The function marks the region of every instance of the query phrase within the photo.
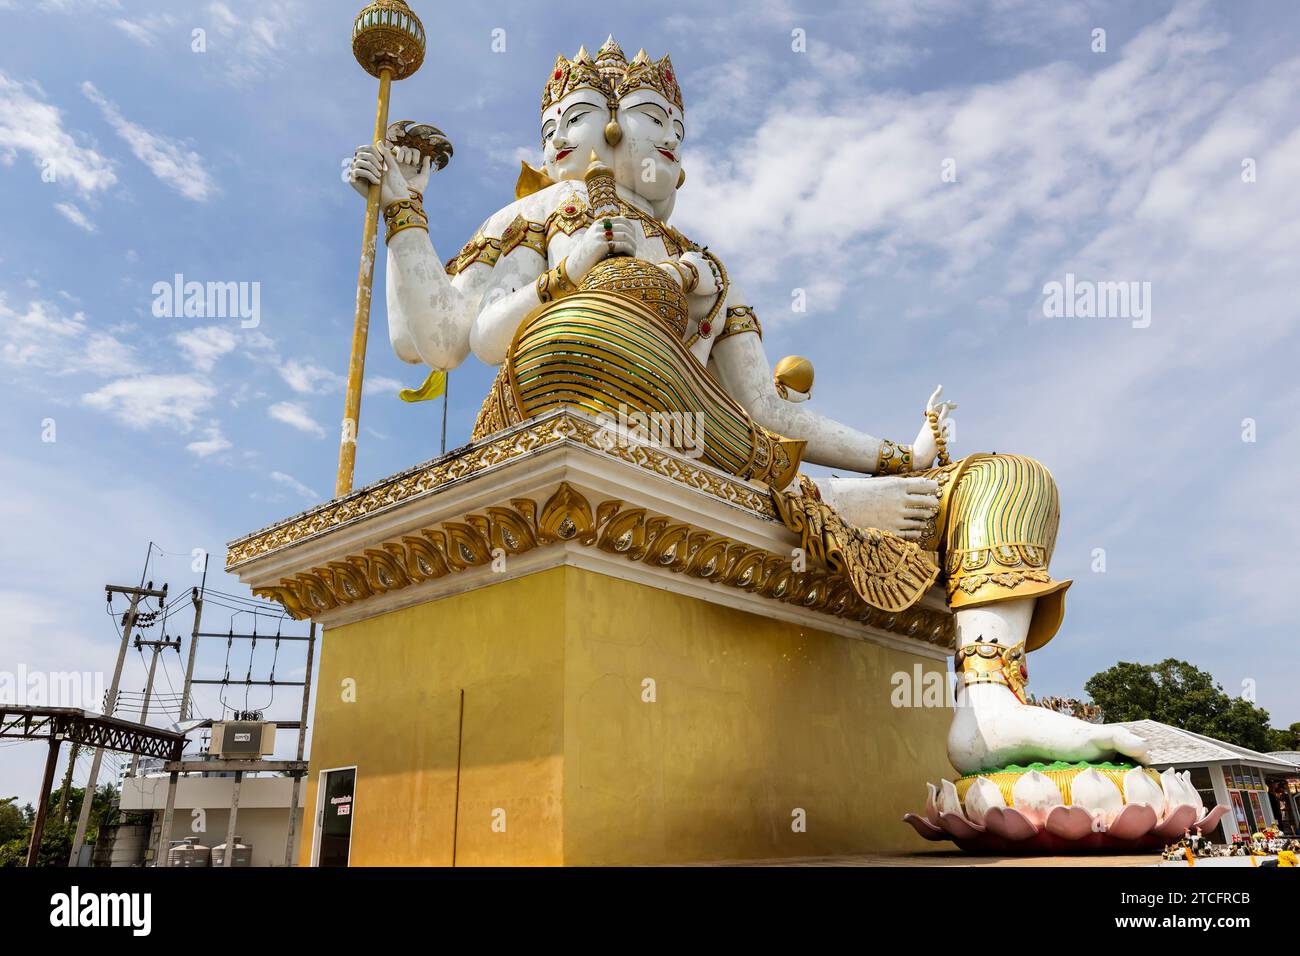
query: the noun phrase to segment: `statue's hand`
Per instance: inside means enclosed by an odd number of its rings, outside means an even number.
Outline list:
[[[410,187],[387,143],[377,143],[373,145],[363,145],[356,150],[350,172],[353,185],[363,195],[367,195],[369,186],[376,183],[381,184],[381,209],[398,200],[410,198]]]
[[[400,171],[410,189],[423,194],[431,174],[432,159],[424,155],[417,149],[410,147],[396,147],[392,152],[397,162]]]
[[[932,466],[938,453],[938,446],[928,418],[928,413],[934,411],[938,417],[938,426],[941,432],[950,412],[958,407],[954,401],[940,401],[943,388],[940,384],[927,401],[926,410],[927,414],[913,446],[913,470],[922,470]]]
[[[633,256],[637,253],[632,223],[626,218],[620,216],[598,217],[584,233],[567,257],[566,271],[573,282],[580,283],[597,263],[610,256],[621,255]],[[607,240],[604,224],[608,220],[611,226],[611,237]]]
[[[702,254],[693,250],[688,250],[679,257],[680,261],[689,263],[694,266],[699,276],[699,284],[692,290],[691,295],[705,297],[713,297],[720,291],[715,274],[706,257]]]

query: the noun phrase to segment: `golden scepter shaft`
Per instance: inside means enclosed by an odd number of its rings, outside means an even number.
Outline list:
[[[392,81],[406,78],[415,73],[423,61],[425,46],[424,27],[403,0],[373,0],[355,18],[352,34],[352,50],[359,64],[380,82],[372,144],[383,140],[387,133],[390,90]],[[356,304],[348,373],[335,496],[340,497],[352,492],[359,418],[372,297],[381,188],[380,184],[371,184],[368,190],[357,285]]]
[[[357,282],[354,323],[351,345],[335,496],[340,497],[351,492],[355,467],[356,445],[373,290],[381,185],[373,182],[368,189],[362,237],[362,247]],[[369,142],[379,142],[386,132],[392,72],[386,69],[381,71],[374,134]]]

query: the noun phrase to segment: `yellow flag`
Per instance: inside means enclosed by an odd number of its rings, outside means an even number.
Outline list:
[[[432,400],[444,394],[446,387],[446,371],[433,370],[419,388],[413,389],[403,389],[398,392],[398,396],[402,401],[410,403]]]

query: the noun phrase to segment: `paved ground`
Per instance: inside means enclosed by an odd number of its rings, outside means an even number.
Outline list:
[[[1159,855],[1154,853],[1134,855],[1094,855],[1033,857],[978,856],[957,851],[925,851],[913,853],[857,855],[756,860],[719,861],[694,865],[709,866],[797,866],[877,867],[896,866],[923,867],[1119,867],[1154,866],[1160,862]]]

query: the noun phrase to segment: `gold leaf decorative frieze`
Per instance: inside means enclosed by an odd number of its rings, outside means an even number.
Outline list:
[[[856,593],[850,581],[823,563],[795,572],[790,558],[610,498],[593,504],[582,492],[565,482],[543,504],[524,497],[409,535],[282,579],[277,585],[256,587],[254,593],[280,603],[298,620],[489,563],[498,549],[508,556],[571,541],[651,566],[864,624],[946,649],[954,646],[951,615],[919,606],[891,614],[869,606]]]
[[[670,451],[632,442],[611,442],[599,423],[591,418],[563,411],[538,418],[440,458],[376,483],[354,493],[232,542],[228,547],[226,568],[231,571],[253,560],[401,504],[522,457],[566,444],[615,458],[704,493],[772,521],[778,517],[770,497],[764,489],[714,470],[697,466]],[[519,534],[520,530],[513,526],[502,533]]]

